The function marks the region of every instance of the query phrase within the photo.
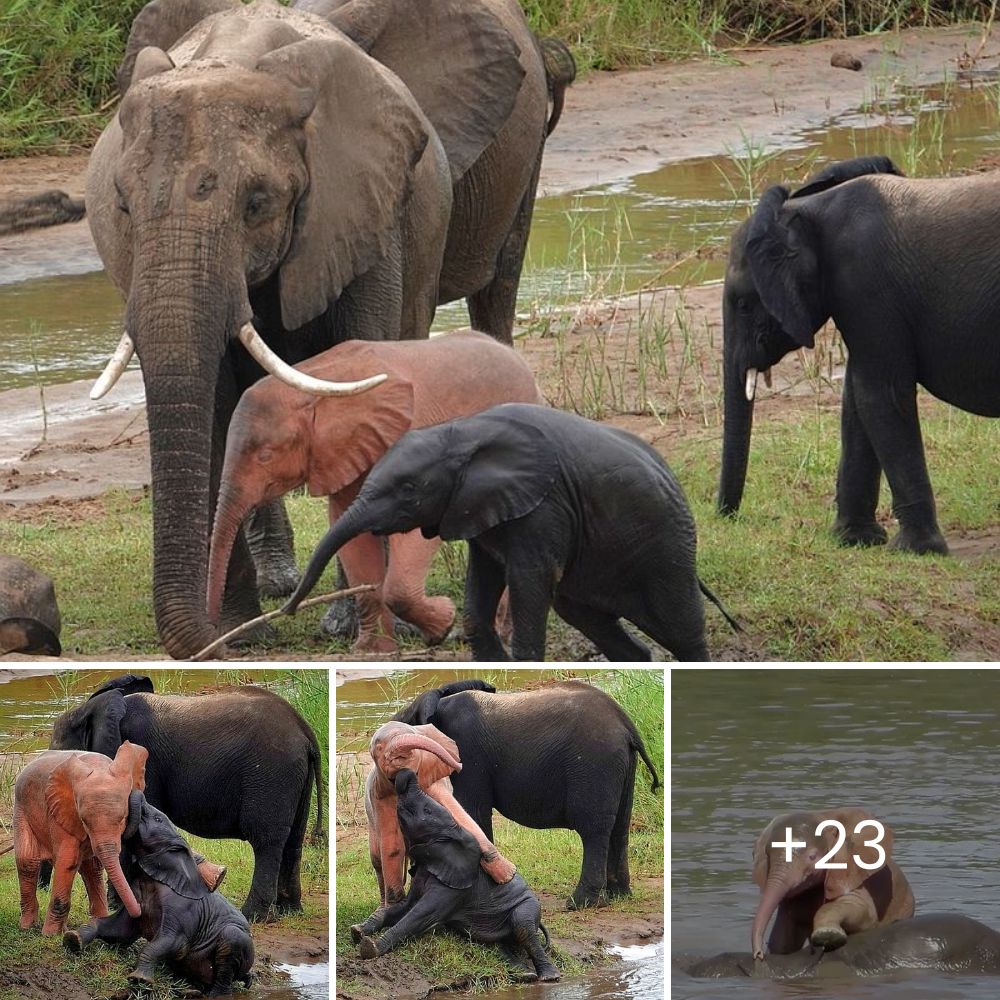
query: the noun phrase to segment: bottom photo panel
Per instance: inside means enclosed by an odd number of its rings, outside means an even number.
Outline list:
[[[336,983],[338,1000],[415,1000],[446,990],[505,1000],[641,1000],[665,998],[664,891],[665,714],[663,669],[608,669],[338,670],[336,681]]]
[[[329,954],[329,784],[330,674],[327,669],[156,669],[137,662],[132,669],[0,669],[0,1000],[174,1000],[181,997],[234,995],[249,1000],[327,1000],[332,995]]]
[[[727,997],[906,998],[910,1000],[996,998],[1000,989],[1000,836],[997,763],[1000,744],[1000,672],[957,668],[673,669],[671,676],[671,995],[678,1000]]]

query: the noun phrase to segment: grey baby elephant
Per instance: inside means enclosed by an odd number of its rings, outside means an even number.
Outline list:
[[[520,874],[505,884],[496,884],[480,867],[480,847],[472,836],[457,824],[446,809],[421,790],[413,770],[402,769],[395,778],[398,817],[413,867],[411,884],[405,900],[378,911],[362,924],[351,926],[352,940],[360,943],[361,958],[374,958],[387,953],[407,938],[417,937],[441,925],[484,943],[503,943],[510,952],[526,951],[534,967],[534,976],[543,981],[557,981],[561,974],[549,960],[539,941],[538,932],[541,928],[548,946],[550,936],[541,921],[541,903]],[[385,927],[389,928],[377,941],[368,936]]]

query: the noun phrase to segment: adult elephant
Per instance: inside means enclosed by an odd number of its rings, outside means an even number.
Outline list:
[[[905,969],[923,973],[1000,974],[1000,933],[968,916],[946,913],[929,913],[891,924],[873,928],[851,936],[843,947],[833,951],[803,950],[784,955],[771,955],[756,961],[749,952],[728,952],[705,958],[681,958],[675,963],[678,969],[695,978],[748,977],[766,979],[798,979],[802,978],[845,979],[893,974]]]
[[[152,0],[134,22],[119,80],[123,105],[93,149],[85,199],[95,242],[113,282],[126,299],[125,335],[96,392],[111,384],[134,350],[142,363],[150,430],[154,533],[154,609],[161,640],[172,657],[189,656],[216,637],[205,610],[207,543],[228,421],[241,391],[267,369],[287,379],[287,366],[344,340],[425,337],[437,302],[468,294],[476,326],[507,339],[546,125],[547,79],[540,52],[514,0],[440,0],[418,5],[399,0],[366,0],[315,6],[323,15],[259,0]],[[233,551],[222,628],[258,613],[255,576],[242,539]],[[235,341],[238,336],[255,353],[252,361]],[[358,391],[369,382],[339,386],[340,391]]]
[[[658,775],[633,722],[612,698],[585,682],[570,681],[527,692],[492,693],[484,682],[477,682],[482,689],[457,691],[448,685],[422,694],[393,718],[410,725],[432,725],[456,742],[463,767],[451,776],[454,796],[492,843],[492,812],[495,808],[511,820],[533,828],[565,827],[579,832],[583,843],[583,865],[580,879],[568,904],[570,908],[589,906],[631,892],[627,853],[637,753],[653,775],[652,790],[658,788]]]
[[[767,190],[751,217],[734,233],[723,293],[725,428],[718,506],[725,514],[738,510],[745,482],[757,376],[796,348],[813,347],[815,332],[832,316],[849,352],[843,394],[835,533],[845,545],[883,544],[888,536],[875,519],[882,470],[886,475],[900,529],[891,546],[916,553],[948,552],[938,521],[920,434],[916,393],[918,383],[943,401],[982,416],[1000,416],[1000,292],[992,276],[1000,264],[996,235],[1000,221],[1000,172],[957,178],[903,179],[885,157],[872,157],[833,165],[792,195],[784,186]]]
[[[249,842],[254,852],[254,872],[250,891],[242,909],[247,919],[262,919],[273,904],[280,911],[301,910],[300,863],[313,782],[317,791],[317,835],[321,833],[322,802],[320,753],[316,738],[308,724],[287,702],[271,692],[250,686],[197,697],[155,695],[150,678],[128,674],[111,680],[97,689],[83,705],[65,712],[55,720],[50,748],[88,750],[112,756],[126,739],[148,749],[145,793],[147,800],[189,833],[208,838],[237,838]]]

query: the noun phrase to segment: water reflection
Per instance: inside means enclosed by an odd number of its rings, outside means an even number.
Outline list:
[[[710,954],[749,947],[750,928],[759,893],[749,874],[755,837],[776,814],[793,810],[862,804],[895,828],[894,856],[914,889],[918,911],[959,911],[1000,929],[1000,827],[997,823],[997,756],[1000,739],[1000,672],[955,669],[885,670],[870,668],[855,670],[725,670],[672,672],[672,953]],[[837,994],[854,997],[996,997],[996,980],[912,975],[898,983],[851,984]],[[776,984],[750,980],[726,980],[726,993],[736,989],[741,997],[824,996],[823,985],[802,981]],[[675,974],[673,997],[719,997],[721,981],[697,981]]]

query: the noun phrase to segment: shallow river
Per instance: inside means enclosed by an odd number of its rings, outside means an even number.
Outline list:
[[[671,915],[673,956],[749,949],[751,925],[759,893],[749,874],[755,838],[776,815],[796,810],[861,805],[895,829],[894,856],[913,888],[918,912],[945,911],[964,913],[1000,930],[1000,835],[997,760],[1000,749],[1000,673],[957,669],[820,671],[800,668],[789,670],[672,670],[672,852]],[[835,986],[837,998],[907,998],[911,1000],[994,1000],[1000,992],[1000,978],[911,974],[894,980],[859,981]],[[830,998],[831,984],[801,980],[779,983],[748,979],[694,980],[674,971],[673,998]]]
[[[729,155],[684,161],[611,185],[537,201],[526,263],[520,289],[519,312],[525,316],[536,304],[543,310],[551,303],[576,301],[583,294],[614,294],[644,286],[688,284],[721,279],[725,250],[735,222],[743,219],[765,185],[802,177],[830,161],[879,152],[888,153],[905,172],[931,174],[968,166],[995,149],[998,138],[998,84],[970,88],[966,85],[909,92],[886,104],[843,116],[823,128],[790,135],[780,149],[759,150],[751,137]],[[0,262],[0,389],[68,381],[97,375],[120,337],[122,304],[103,272],[80,273],[88,261],[76,259],[65,263]],[[464,302],[440,308],[434,327],[444,330],[468,324]],[[95,256],[88,266],[100,267]]]

